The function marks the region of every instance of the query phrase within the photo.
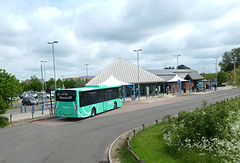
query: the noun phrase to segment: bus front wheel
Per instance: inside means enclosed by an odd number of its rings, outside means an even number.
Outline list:
[[[93,117],[96,115],[96,111],[95,108],[93,108],[91,114],[92,118]]]

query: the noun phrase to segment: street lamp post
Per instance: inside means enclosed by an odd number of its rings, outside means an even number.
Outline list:
[[[177,54],[179,55],[174,55],[174,57],[177,57],[177,68],[176,66],[177,73],[178,75],[178,57],[182,55]],[[177,91],[179,91],[179,83],[178,81],[177,86],[178,86]],[[180,91],[181,93],[181,89],[180,87]]]
[[[45,63],[48,61],[40,61],[43,63],[44,73],[44,77],[45,87],[45,91],[47,89],[46,82],[46,76]]]
[[[44,90],[44,82],[43,75],[42,66],[42,62],[41,65],[41,71],[42,83],[42,90]]]
[[[234,61],[234,87],[236,83],[236,69],[235,71],[237,57],[235,55],[233,59]]]
[[[216,90],[217,88],[217,58],[220,58],[218,57],[212,57],[216,59],[215,67],[216,75]]]
[[[55,65],[54,51],[54,43],[58,43],[58,41],[51,41],[53,42],[49,42],[47,43],[52,45],[53,58],[53,62],[54,74],[55,88],[56,91],[56,78]]]
[[[177,57],[177,66],[176,69],[178,73],[178,57],[182,55],[174,55],[174,57]]]
[[[86,67],[86,76],[88,79],[88,65],[90,64],[84,64]]]
[[[139,82],[140,78],[139,73],[139,51],[142,51],[142,49],[136,49],[138,50],[134,50],[132,51],[137,52],[137,57],[138,71],[138,100],[140,100],[140,86]]]

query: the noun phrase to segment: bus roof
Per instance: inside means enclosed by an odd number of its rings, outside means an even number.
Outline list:
[[[76,90],[81,91],[98,90],[101,89],[114,88],[121,87],[121,85],[114,86],[100,85],[87,85],[86,87],[74,88],[64,89],[60,88],[56,89],[56,91],[59,90],[75,90],[78,91]]]

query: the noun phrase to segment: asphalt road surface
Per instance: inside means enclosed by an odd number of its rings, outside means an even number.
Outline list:
[[[240,89],[232,89],[230,90],[213,92],[208,94],[180,96],[169,99],[165,101],[148,104],[132,104],[124,105],[119,109],[110,111],[96,116],[92,118],[79,119],[56,118],[39,121],[29,124],[0,129],[0,162],[3,163],[95,163],[103,161],[107,161],[107,153],[111,143],[120,135],[127,131],[140,126],[144,123],[149,123],[161,118],[168,114],[174,114],[184,110],[196,109],[196,107],[200,108],[203,100],[206,100],[209,104],[212,103],[240,95]]]

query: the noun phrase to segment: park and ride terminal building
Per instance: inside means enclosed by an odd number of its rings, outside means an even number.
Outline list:
[[[102,71],[87,83],[87,85],[104,85],[104,83],[108,83],[111,85],[123,85],[124,93],[124,97],[134,96],[137,91],[138,82],[140,85],[140,95],[143,96],[156,95],[160,93],[165,93],[167,85],[175,85],[174,91],[181,90],[183,87],[190,91],[192,85],[196,84],[197,81],[205,79],[203,77],[192,70],[161,70],[157,69],[147,70],[141,68],[136,65],[125,60],[121,58],[115,60]],[[139,72],[139,78],[137,77]]]

